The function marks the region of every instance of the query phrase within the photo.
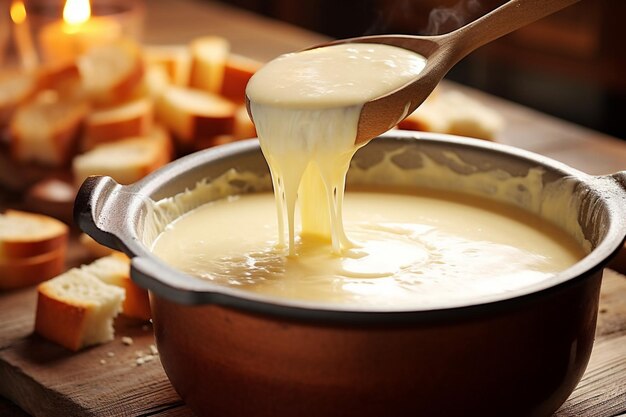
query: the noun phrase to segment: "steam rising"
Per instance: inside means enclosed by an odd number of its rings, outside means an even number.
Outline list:
[[[460,28],[485,12],[484,7],[481,7],[480,0],[458,0],[452,5],[446,5],[434,8],[429,13],[427,21],[423,16],[424,10],[424,4],[419,3],[420,0],[399,0],[394,2],[393,7],[386,8],[384,11],[378,10],[375,21],[363,35],[368,35],[384,33],[394,21],[402,21],[407,33],[426,35],[433,35],[445,33]],[[410,22],[414,22],[415,27],[412,27]],[[486,3],[493,3],[493,1],[489,1]]]
[[[424,32],[425,35],[431,35],[440,34],[442,30],[446,31],[456,29],[463,26],[469,22],[471,18],[480,8],[480,4],[478,0],[459,0],[457,3],[450,7],[437,7],[430,12],[428,21],[428,25]]]

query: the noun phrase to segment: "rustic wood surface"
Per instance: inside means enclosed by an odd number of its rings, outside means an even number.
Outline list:
[[[0,395],[11,400],[0,399],[0,416],[19,417],[30,415],[45,416],[93,415],[98,416],[192,416],[167,380],[158,359],[140,366],[136,365],[137,350],[145,353],[154,342],[151,330],[141,323],[120,319],[116,322],[116,341],[73,354],[32,334],[34,315],[35,292],[32,288],[0,294],[0,309],[3,318],[0,322]],[[217,33],[230,39],[234,52],[265,61],[279,54],[326,41],[325,37],[222,5],[191,0],[150,0],[147,4],[145,42],[152,44],[182,44],[197,36]],[[626,142],[545,115],[529,109],[483,93],[447,82],[443,87],[461,90],[501,113],[507,123],[496,141],[537,152],[561,161],[590,174],[603,175],[626,169]],[[614,416],[626,412],[626,277],[607,269],[603,283],[596,341],[589,365],[581,383],[556,415],[561,416]],[[0,161],[0,171],[4,168],[10,183],[8,188],[19,189],[24,178],[4,161]],[[73,243],[67,266],[75,265],[88,260],[81,248]],[[20,197],[0,190],[0,207],[15,206]],[[131,336],[135,343],[129,347],[121,343],[121,336]],[[626,263],[623,257],[612,266],[625,272]],[[41,176],[40,172],[27,170],[28,175]]]

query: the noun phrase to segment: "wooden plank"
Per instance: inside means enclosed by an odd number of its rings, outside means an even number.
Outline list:
[[[33,416],[66,416],[71,415],[98,416],[158,415],[164,411],[184,405],[169,383],[158,358],[141,365],[137,364],[138,354],[148,355],[154,340],[151,327],[143,323],[122,318],[118,319],[115,324],[117,336],[112,342],[74,353],[43,339],[32,332],[34,316],[35,300],[28,292],[35,292],[31,289],[2,297],[0,301],[3,311],[8,304],[17,307],[16,300],[25,301],[18,306],[21,314],[31,318],[26,330],[9,345],[0,350],[0,395],[8,398]],[[126,345],[120,340],[124,336],[132,337],[133,345]]]
[[[570,416],[601,417],[611,417],[626,412],[626,369],[625,350],[626,342],[626,333],[622,332],[621,336],[610,338],[604,338],[596,341],[590,362],[584,377],[567,401],[554,415],[559,417]]]

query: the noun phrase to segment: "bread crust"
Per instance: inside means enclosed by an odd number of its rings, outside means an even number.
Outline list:
[[[147,135],[151,128],[153,123],[153,105],[151,100],[144,98],[109,108],[96,110],[86,117],[84,133],[80,147],[82,151],[93,149],[98,144],[115,141],[121,139]]]
[[[66,248],[69,236],[69,227],[64,223],[56,219],[45,215],[8,209],[2,216],[5,222],[9,223],[13,220],[28,223],[37,228],[37,232],[23,235],[9,235],[5,233],[0,234],[0,262],[8,263],[14,262],[18,259],[30,258],[37,256],[49,254],[62,248]]]
[[[245,90],[248,82],[252,76],[262,65],[262,63],[239,55],[231,54],[228,58],[225,64],[224,77],[220,92],[221,95],[236,103],[245,103]]]
[[[0,260],[0,290],[8,290],[35,285],[50,279],[58,275],[64,271],[65,265],[66,248],[64,246],[54,251],[40,255],[27,258],[21,258],[9,260]]]
[[[82,346],[82,335],[84,334],[87,321],[87,315],[92,303],[76,301],[70,304],[66,301],[56,299],[45,285],[40,285],[38,289],[38,296],[35,321],[35,331],[42,336],[52,341],[73,351],[78,351]]]
[[[43,97],[19,108],[13,118],[10,125],[11,141],[11,154],[14,159],[21,162],[34,162],[44,165],[58,167],[67,165],[76,152],[77,139],[81,132],[83,122],[89,111],[89,106],[85,101],[75,99],[67,100],[58,97],[50,101]],[[34,123],[43,118],[47,118],[45,125]],[[50,116],[62,113],[59,117]],[[38,129],[37,133],[32,129]]]
[[[9,89],[10,93],[5,95],[0,101],[0,127],[7,125],[17,108],[35,96],[39,89],[39,80],[37,75],[33,73],[6,73],[0,75],[0,89]]]
[[[190,45],[191,55],[191,65],[189,79],[189,86],[215,94],[219,93],[224,80],[226,61],[230,50],[230,46],[227,40],[221,37],[215,36],[207,36],[195,39]]]
[[[193,141],[210,138],[223,135],[232,135],[234,130],[236,105],[226,99],[207,92],[185,88],[171,86],[167,89],[159,100],[156,107],[158,116],[173,134],[179,144],[184,149],[193,148]]]

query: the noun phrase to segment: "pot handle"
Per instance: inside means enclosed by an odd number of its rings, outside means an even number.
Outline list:
[[[123,246],[119,238],[115,236],[114,232],[116,229],[113,223],[116,216],[110,211],[109,207],[116,190],[122,189],[121,185],[111,178],[106,176],[90,176],[84,181],[79,190],[75,200],[73,213],[74,221],[80,229],[90,236],[99,243],[104,245],[113,249],[119,249]]]

